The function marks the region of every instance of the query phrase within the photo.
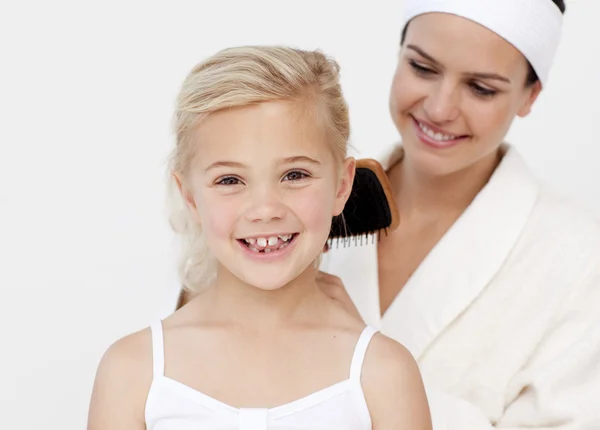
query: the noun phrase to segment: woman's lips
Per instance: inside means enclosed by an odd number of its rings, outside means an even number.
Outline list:
[[[413,117],[412,118],[415,128],[416,134],[420,141],[430,147],[437,149],[444,149],[452,147],[466,139],[470,136],[464,135],[458,135],[447,132],[432,126]]]

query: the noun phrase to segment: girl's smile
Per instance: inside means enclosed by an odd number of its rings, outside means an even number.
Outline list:
[[[246,255],[255,260],[261,262],[271,262],[278,259],[286,258],[292,252],[300,233],[293,233],[291,234],[284,234],[264,235],[242,239],[237,239]]]

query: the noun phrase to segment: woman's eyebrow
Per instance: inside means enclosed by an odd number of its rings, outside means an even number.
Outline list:
[[[406,49],[410,49],[416,52],[421,56],[428,60],[437,65],[441,65],[437,60],[423,50],[417,46],[413,44],[408,44]]]
[[[504,76],[495,73],[475,72],[470,73],[466,73],[466,75],[476,78],[481,79],[487,79],[496,80],[508,83],[511,83],[510,79]],[[416,52],[421,56],[426,59],[439,66],[441,66],[440,62],[438,61],[419,47],[413,44],[408,44],[406,49],[410,49]]]
[[[508,78],[498,74],[494,73],[468,73],[469,76],[480,79],[488,79],[497,80],[508,83],[512,83],[511,82]]]

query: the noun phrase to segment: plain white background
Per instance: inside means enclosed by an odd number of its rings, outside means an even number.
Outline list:
[[[183,78],[196,62],[224,47],[246,44],[288,44],[303,48],[320,48],[337,58],[343,69],[343,87],[351,108],[352,142],[361,151],[358,156],[372,156],[398,137],[387,113],[388,91],[397,56],[402,6],[400,1],[356,2],[323,0],[295,2],[281,1],[56,1],[3,2],[0,8],[0,420],[6,429],[84,429],[95,369],[104,350],[117,338],[148,325],[153,319],[170,312],[177,289],[173,244],[164,209],[165,160],[173,142],[170,127],[175,95]],[[530,117],[515,124],[509,136],[539,176],[600,214],[600,140],[598,130],[600,87],[597,83],[600,65],[599,2],[595,0],[569,1],[563,39],[549,83]]]

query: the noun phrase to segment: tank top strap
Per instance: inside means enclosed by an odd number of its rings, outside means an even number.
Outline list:
[[[153,365],[153,375],[155,379],[164,375],[164,340],[163,329],[161,320],[157,320],[151,325],[152,343]]]
[[[374,327],[368,324],[363,331],[355,347],[354,353],[352,359],[350,371],[350,379],[360,381],[364,359],[369,345],[372,338],[379,330]]]

